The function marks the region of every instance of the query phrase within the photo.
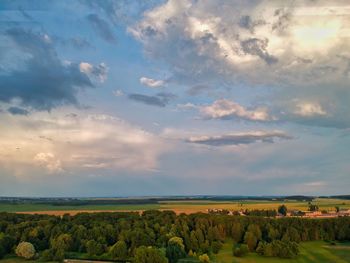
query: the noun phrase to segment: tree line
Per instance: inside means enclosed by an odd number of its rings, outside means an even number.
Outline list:
[[[62,216],[11,214],[13,213],[0,213],[0,257],[17,252],[18,255],[30,255],[43,261],[61,261],[65,258],[78,255],[84,255],[91,259],[100,259],[124,262],[146,263],[209,262],[211,255],[218,253],[225,241],[229,239],[233,242],[233,255],[242,256],[249,251],[255,251],[261,255],[287,258],[294,257],[298,254],[298,243],[302,241],[327,240],[336,240],[341,241],[350,240],[350,217],[323,219],[283,218],[278,219],[252,216],[233,216],[217,214],[206,214],[200,213],[188,215],[183,214],[177,215],[172,211],[146,211],[141,214],[137,213],[82,213],[74,216],[66,215]],[[196,261],[186,261],[192,259]]]

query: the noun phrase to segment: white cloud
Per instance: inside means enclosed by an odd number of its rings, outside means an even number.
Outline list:
[[[298,102],[296,106],[296,110],[293,112],[296,114],[305,117],[309,117],[321,115],[327,115],[327,112],[323,109],[321,105],[315,102]]]
[[[51,173],[58,173],[63,172],[63,170],[61,166],[61,161],[57,159],[53,153],[39,153],[34,157],[34,161],[40,166],[46,167],[50,174]]]
[[[177,109],[182,110],[189,110],[198,108],[198,106],[197,106],[192,103],[187,103],[183,104],[179,104],[177,105]]]
[[[153,134],[131,125],[125,121],[109,115],[87,115],[83,113],[73,114],[33,113],[29,119],[22,116],[1,115],[2,121],[7,123],[6,128],[0,130],[0,165],[14,171],[18,174],[26,174],[28,169],[44,168],[49,173],[69,173],[90,168],[101,169],[136,171],[149,171],[157,168],[159,155],[168,148],[164,141]]]
[[[165,85],[165,81],[161,80],[157,80],[145,77],[141,77],[140,79],[140,83],[146,86],[153,88],[159,88]]]
[[[243,83],[247,86],[256,86],[267,91],[267,96],[259,100],[263,102],[271,103],[273,107],[288,99],[302,98],[306,101],[329,99],[332,103],[332,112],[323,113],[324,109],[312,108],[313,113],[325,119],[315,121],[307,116],[299,114],[300,117],[306,117],[309,124],[342,128],[350,126],[349,105],[350,92],[347,87],[350,79],[350,31],[347,27],[350,23],[350,4],[344,1],[318,1],[314,5],[304,1],[260,1],[223,0],[218,4],[210,0],[198,1],[184,1],[170,0],[146,12],[143,19],[128,29],[143,45],[147,55],[166,64],[173,74],[172,81],[192,85],[198,83],[229,83],[234,89]],[[252,118],[263,119],[267,116],[262,114]],[[292,110],[287,114],[294,114],[296,110]]]
[[[81,72],[89,76],[90,77],[96,78],[102,83],[106,81],[107,79],[107,75],[109,70],[106,64],[105,63],[101,63],[96,66],[91,64],[87,62],[82,62],[79,64],[79,68]]]
[[[266,108],[259,108],[251,110],[247,109],[235,102],[225,99],[216,100],[213,104],[206,106],[201,106],[200,111],[205,117],[210,118],[216,119],[225,118],[231,118],[236,117],[249,120],[256,121],[265,121],[272,120],[268,113]]]
[[[113,93],[116,97],[120,97],[124,95],[124,92],[121,90],[117,90],[113,91]]]

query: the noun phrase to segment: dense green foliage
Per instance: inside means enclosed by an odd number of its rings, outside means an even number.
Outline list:
[[[177,262],[179,258],[185,257],[190,254],[195,257],[205,254],[212,255],[219,251],[223,242],[229,238],[240,244],[246,244],[250,251],[257,251],[262,255],[284,257],[294,257],[298,251],[297,243],[301,241],[326,240],[337,240],[341,241],[350,240],[350,218],[345,217],[341,218],[321,219],[285,218],[278,219],[261,217],[239,216],[205,214],[177,215],[171,211],[146,211],[141,215],[137,213],[102,213],[90,214],[84,213],[73,216],[65,215],[61,217],[42,215],[31,215],[0,213],[0,251],[4,254],[10,253],[13,246],[23,241],[30,242],[40,254],[41,258],[47,260],[62,260],[69,251],[84,254],[92,258],[111,259],[125,259],[138,258],[139,262],[149,262],[147,257],[157,258],[158,262],[165,262],[163,258],[168,258],[169,262]],[[276,252],[287,248],[287,254]],[[273,253],[268,252],[272,249]]]
[[[35,249],[33,245],[31,243],[27,242],[20,242],[17,247],[16,250],[16,252],[17,256],[22,257],[26,259],[33,259],[35,255]]]
[[[284,216],[286,216],[287,212],[287,207],[284,205],[282,205],[278,207],[278,213],[279,213]]]

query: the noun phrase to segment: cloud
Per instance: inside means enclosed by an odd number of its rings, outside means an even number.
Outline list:
[[[121,90],[117,90],[113,91],[114,96],[119,97],[123,96],[124,94],[125,93]]]
[[[158,157],[163,151],[167,151],[168,147],[161,138],[138,127],[133,126],[121,119],[109,115],[97,114],[91,115],[80,112],[73,114],[38,112],[34,112],[30,117],[1,115],[1,122],[8,124],[0,130],[0,166],[11,171],[15,174],[35,174],[35,171],[43,173],[62,173],[66,174],[92,172],[100,169],[118,171],[141,171],[145,172],[154,169],[158,166]]]
[[[147,55],[167,65],[172,74],[172,82],[188,85],[199,83],[210,83],[219,87],[221,82],[231,87],[232,92],[240,93],[246,87],[255,87],[265,95],[260,97],[260,101],[271,104],[274,112],[278,111],[277,107],[287,100],[292,101],[297,98],[302,98],[306,101],[318,100],[330,105],[327,109],[327,115],[319,114],[317,120],[299,114],[300,122],[309,125],[341,128],[350,127],[350,116],[345,113],[350,111],[350,91],[347,87],[350,79],[349,70],[349,57],[350,33],[346,26],[350,23],[350,5],[343,1],[318,1],[314,6],[304,1],[287,0],[282,3],[275,1],[237,1],[224,0],[218,5],[210,1],[183,1],[169,0],[146,12],[140,21],[129,27],[129,32],[142,44]],[[291,109],[286,115],[294,114],[295,110]],[[284,112],[290,102],[285,103]],[[196,95],[196,89],[190,92]]]
[[[186,92],[191,96],[196,96],[209,91],[212,89],[210,86],[203,84],[198,84],[193,86]]]
[[[257,142],[268,142],[272,143],[277,139],[291,139],[292,137],[288,135],[283,132],[278,131],[268,132],[262,132],[257,132],[242,133],[234,134],[227,134],[215,136],[194,136],[187,139],[187,142],[215,146],[236,145],[249,144]]]
[[[149,105],[161,107],[165,107],[170,101],[176,97],[174,94],[170,93],[166,93],[162,92],[164,93],[159,93],[155,96],[150,96],[142,94],[131,94],[127,97],[130,99],[139,102]]]
[[[159,0],[136,0],[132,1],[126,0],[117,0],[119,1],[111,0],[96,1],[94,0],[80,0],[80,2],[92,8],[97,12],[100,12],[107,16],[110,21],[114,24],[123,24],[130,23],[140,16],[146,10],[155,6],[159,4]]]
[[[278,62],[277,58],[269,54],[267,50],[268,43],[268,39],[267,39],[250,38],[241,42],[241,46],[243,51],[247,54],[249,54],[254,55],[259,57],[263,60],[268,64],[273,64]]]
[[[18,28],[7,29],[5,34],[12,42],[11,50],[16,53],[15,57],[20,59],[16,59],[17,63],[14,68],[4,62],[5,71],[0,76],[0,86],[1,90],[0,97],[0,101],[9,103],[15,99],[19,100],[21,105],[30,107],[37,110],[49,110],[61,105],[71,104],[78,105],[76,97],[80,90],[88,88],[93,88],[94,86],[88,76],[80,70],[79,65],[74,63],[62,63],[58,57],[51,43],[44,35],[31,31]]]
[[[204,117],[208,118],[217,119],[225,119],[240,118],[253,121],[267,121],[273,119],[269,115],[266,108],[258,108],[253,110],[249,110],[245,108],[237,103],[226,99],[221,99],[215,101],[212,105],[204,106],[200,106],[200,111]]]
[[[42,166],[46,168],[47,169],[49,173],[58,173],[63,172],[63,170],[61,166],[61,161],[57,159],[53,153],[37,153],[39,154],[35,155],[34,160],[39,166]]]
[[[165,82],[162,80],[157,80],[145,77],[141,77],[140,79],[140,83],[146,86],[153,88],[157,88],[161,87],[165,85]]]
[[[108,68],[105,63],[100,63],[99,65],[95,66],[89,63],[85,62],[81,62],[79,65],[79,68],[82,73],[84,73],[89,76],[92,77],[98,78],[101,83],[105,82],[107,78],[108,70]]]
[[[6,110],[10,113],[14,115],[28,115],[29,113],[29,111],[25,109],[17,107],[11,106],[13,107],[10,107]]]
[[[87,19],[89,22],[93,27],[93,28],[98,35],[107,42],[114,44],[116,43],[116,38],[108,23],[103,19],[101,18],[96,14],[91,14],[87,16]]]
[[[320,104],[312,102],[298,102],[296,106],[296,110],[293,112],[297,115],[299,115],[305,117],[309,117],[323,115],[327,115],[327,114]]]
[[[198,106],[197,106],[192,103],[187,103],[183,104],[179,104],[177,105],[177,109],[182,110],[190,110],[198,108]]]

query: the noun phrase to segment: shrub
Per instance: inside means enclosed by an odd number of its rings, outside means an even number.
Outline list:
[[[217,254],[221,248],[222,247],[222,243],[217,241],[213,241],[215,242],[212,242],[212,247],[211,245],[212,249],[212,252],[215,254]]]
[[[204,255],[200,255],[199,258],[198,258],[201,263],[210,263],[210,259],[208,255],[206,254],[202,254]]]
[[[247,245],[246,244],[242,244],[238,247],[234,247],[233,254],[234,256],[238,257],[242,257],[246,255],[249,251],[249,249]]]
[[[30,259],[34,258],[36,252],[34,247],[31,243],[27,242],[22,242],[20,243],[19,243],[16,249],[16,252],[17,256],[22,257],[26,259]]]

